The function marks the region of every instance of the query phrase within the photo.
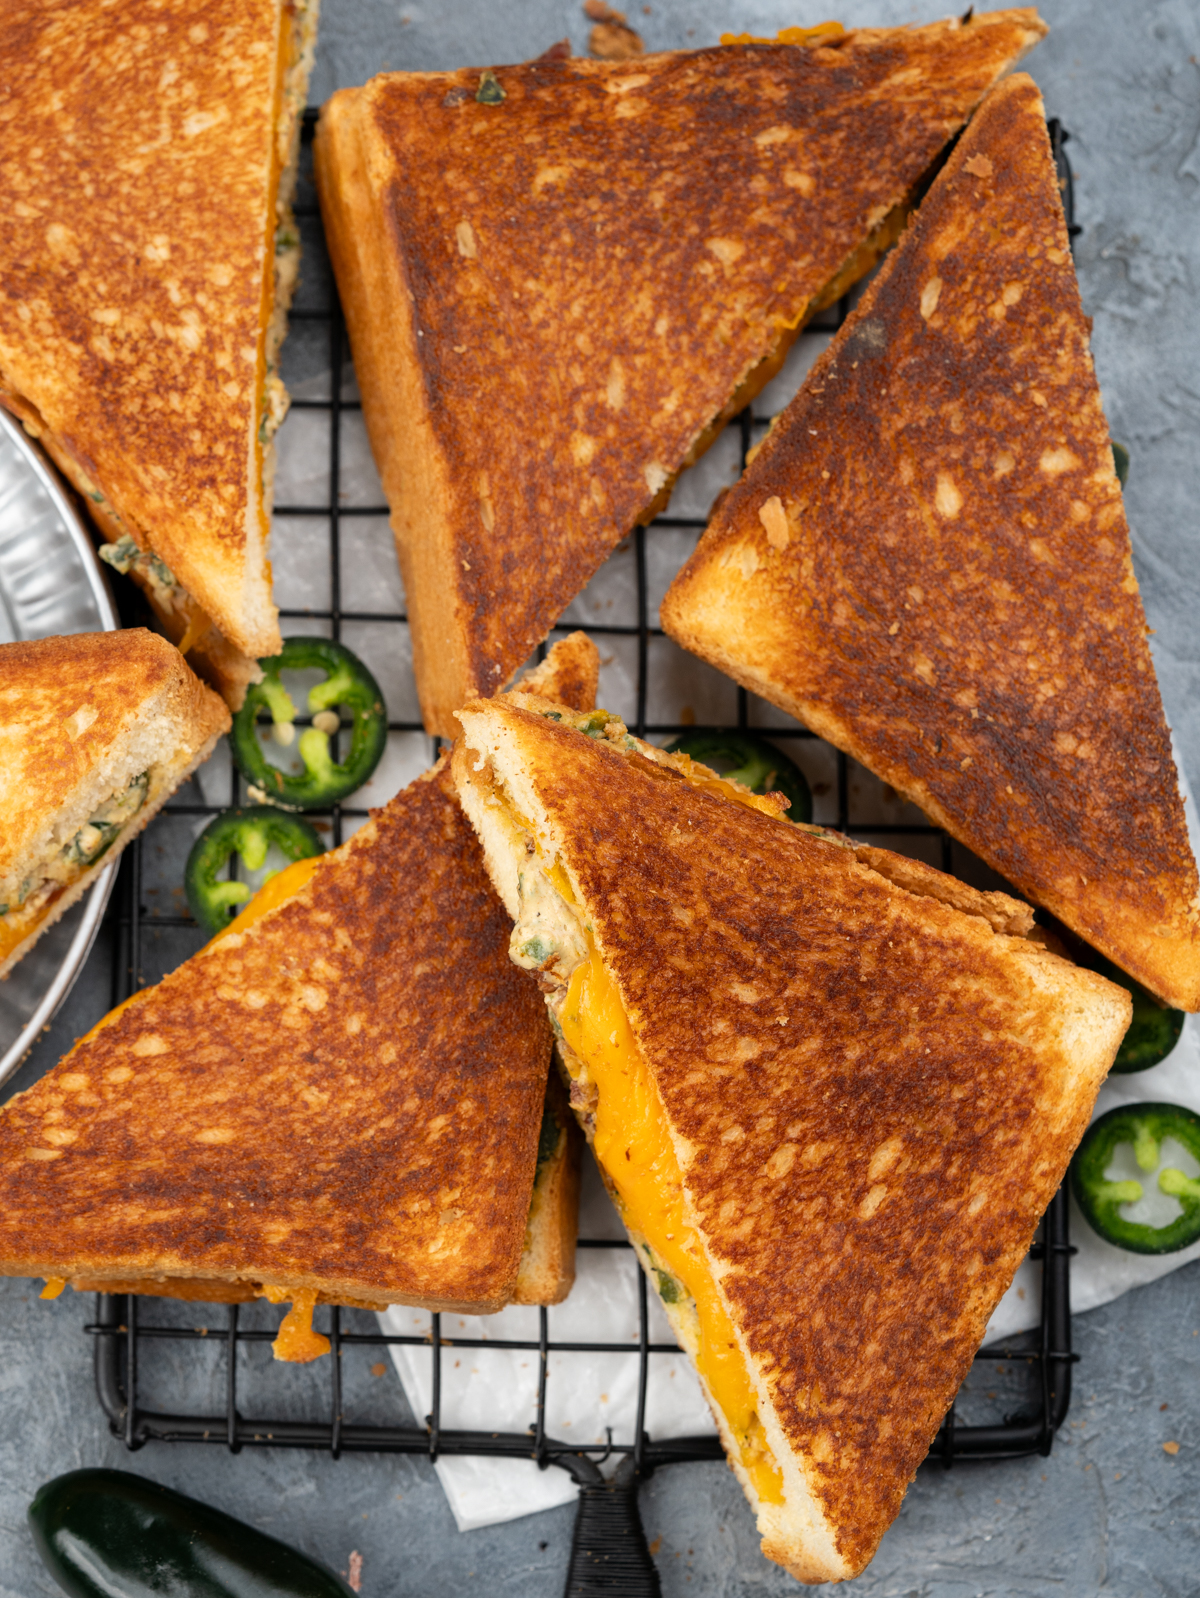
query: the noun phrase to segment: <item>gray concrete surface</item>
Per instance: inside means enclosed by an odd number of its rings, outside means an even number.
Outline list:
[[[1200,378],[1196,377],[1200,264],[1200,10],[1192,0],[1043,0],[1053,32],[1028,61],[1049,105],[1071,131],[1081,237],[1077,256],[1085,304],[1095,319],[1094,349],[1114,434],[1133,447],[1128,495],[1138,564],[1167,706],[1195,792],[1200,790],[1200,591],[1196,507],[1200,499]],[[871,1569],[854,1585],[866,1598],[973,1598],[979,1594],[1045,1598],[1194,1594],[1200,1587],[1196,1507],[1200,1470],[1200,1274],[1193,1266],[1076,1321],[1076,1401],[1051,1458],[921,1473]],[[82,1464],[122,1465],[205,1498],[346,1569],[351,1549],[363,1555],[363,1593],[372,1598],[474,1594],[556,1595],[561,1591],[573,1516],[569,1508],[487,1531],[458,1535],[431,1469],[418,1461],[252,1452],[156,1445],[130,1457],[110,1438],[93,1394],[89,1346],[81,1330],[90,1305],[72,1296],[42,1304],[25,1281],[0,1282],[0,1598],[53,1592],[24,1530],[24,1509],[41,1480]],[[428,68],[519,59],[566,35],[582,49],[586,29],[577,4],[543,0],[407,4],[402,0],[326,0],[315,98],[382,68]],[[691,1464],[664,1471],[642,1491],[643,1510],[668,1595],[744,1598],[790,1590],[790,1580],[760,1558],[749,1512],[724,1466]],[[630,14],[651,47],[706,43],[730,24],[762,31],[820,17],[779,0],[655,0]],[[37,1076],[108,1007],[110,950],[103,938],[65,1010],[22,1072],[22,1083]],[[840,13],[848,24],[923,20],[937,8],[856,0]],[[169,1360],[163,1369],[164,1403],[180,1378]],[[398,1406],[394,1389],[376,1403]]]

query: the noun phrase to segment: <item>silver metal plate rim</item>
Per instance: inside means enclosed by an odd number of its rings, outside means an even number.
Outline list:
[[[117,861],[106,866],[87,893],[83,915],[60,967],[34,1012],[0,1060],[0,1085],[13,1074],[33,1045],[42,1029],[50,1023],[84,966],[93,945],[115,881]],[[119,622],[90,538],[56,478],[55,474],[21,424],[0,407],[0,425],[23,458],[29,470],[53,504],[80,557],[98,612],[101,631],[118,630]]]

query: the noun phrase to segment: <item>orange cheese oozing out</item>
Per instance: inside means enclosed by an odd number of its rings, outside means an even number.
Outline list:
[[[740,44],[780,44],[799,47],[818,48],[833,45],[845,36],[846,30],[843,25],[835,21],[828,21],[809,28],[798,26],[787,27],[779,31],[775,39],[752,35],[748,33],[738,34],[727,33],[720,35],[720,43],[724,46]]]
[[[629,1225],[648,1242],[658,1261],[682,1284],[695,1302],[700,1327],[696,1365],[737,1440],[741,1462],[762,1502],[783,1502],[782,1476],[770,1452],[756,1408],[756,1396],[729,1317],[694,1230],[684,1221],[682,1179],[658,1089],[636,1043],[617,986],[596,951],[573,972],[559,1018],[567,1044],[586,1066],[598,1089],[593,1150],[617,1192]]]
[[[781,800],[770,794],[759,795],[739,784],[718,775],[681,751],[674,758],[686,782],[695,789],[730,801],[777,819],[784,813],[781,809]]]
[[[6,918],[0,918],[0,962],[6,960],[9,956],[29,934],[34,929],[29,926],[18,927],[8,922]]]
[[[51,1300],[56,1299],[64,1290],[66,1286],[66,1279],[57,1277],[46,1278],[44,1287],[39,1295],[40,1299]]]
[[[294,1363],[308,1363],[328,1353],[331,1347],[329,1339],[313,1330],[312,1319],[317,1296],[315,1291],[292,1293],[285,1289],[263,1286],[263,1296],[273,1303],[291,1302],[291,1307],[281,1323],[277,1336],[272,1345],[273,1356],[280,1361]]]
[[[18,910],[11,919],[7,916],[0,917],[0,962],[6,960],[18,946],[35,934],[45,921],[66,889],[64,885],[48,897],[36,914],[28,915],[22,918]]]

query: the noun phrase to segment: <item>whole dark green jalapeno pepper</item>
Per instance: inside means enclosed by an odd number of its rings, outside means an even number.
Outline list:
[[[329,807],[362,786],[375,770],[386,746],[387,716],[380,688],[364,664],[341,644],[318,637],[286,638],[281,654],[260,660],[264,680],[249,687],[243,705],[235,716],[230,738],[234,760],[251,786],[251,798],[288,810],[299,811]],[[306,702],[314,723],[300,734],[297,747],[305,770],[292,776],[268,762],[256,733],[260,712],[267,709],[275,726],[275,737],[286,746],[294,737],[295,706],[280,678],[281,670],[324,669],[327,678],[309,691]],[[334,761],[329,740],[339,723],[334,706],[349,710],[352,718],[351,747],[343,765]]]
[[[351,1587],[326,1567],[239,1520],[201,1502],[133,1474],[109,1469],[81,1469],[58,1477],[40,1487],[28,1511],[34,1542],[47,1569],[71,1598],[237,1598],[351,1598]]]
[[[807,780],[792,760],[767,741],[750,733],[738,729],[690,733],[679,736],[667,746],[668,752],[683,752],[726,777],[736,780],[756,793],[781,792],[791,801],[785,817],[794,822],[810,823],[812,818],[812,798]]]
[[[261,870],[272,843],[281,849],[290,862],[324,853],[324,844],[308,822],[269,806],[256,806],[223,810],[198,836],[189,854],[185,870],[185,889],[190,910],[201,928],[211,936],[225,929],[242,904],[251,897],[252,889],[243,882],[220,879],[220,874],[233,854],[238,854],[249,870]]]
[[[1186,1108],[1168,1103],[1149,1102],[1115,1108],[1091,1123],[1070,1166],[1072,1189],[1085,1219],[1101,1238],[1125,1250],[1152,1255],[1175,1252],[1200,1239],[1200,1181],[1171,1166],[1159,1171],[1156,1185],[1160,1192],[1177,1199],[1183,1212],[1167,1225],[1157,1227],[1127,1219],[1119,1213],[1123,1207],[1140,1201],[1145,1190],[1140,1180],[1110,1180],[1106,1175],[1118,1145],[1131,1144],[1136,1164],[1143,1173],[1152,1174],[1160,1163],[1162,1142],[1170,1137],[1200,1162],[1200,1116]]]

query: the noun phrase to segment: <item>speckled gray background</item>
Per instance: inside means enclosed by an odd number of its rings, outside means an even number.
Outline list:
[[[1077,184],[1078,268],[1112,429],[1134,452],[1127,501],[1164,697],[1195,792],[1200,792],[1200,588],[1196,507],[1200,500],[1200,306],[1200,9],[1193,0],[1043,0],[1053,32],[1027,62],[1053,113],[1070,129]],[[872,1567],[852,1588],[873,1598],[965,1598],[997,1594],[1063,1598],[1192,1594],[1200,1589],[1197,1498],[1200,1493],[1200,1275],[1195,1265],[1076,1321],[1076,1400],[1051,1458],[921,1473]],[[416,1461],[210,1450],[154,1445],[131,1457],[109,1438],[93,1394],[89,1347],[81,1332],[91,1302],[71,1296],[41,1304],[27,1282],[0,1282],[0,1598],[57,1592],[35,1559],[23,1512],[39,1482],[84,1463],[126,1466],[221,1505],[345,1570],[351,1549],[360,1551],[367,1598],[480,1594],[560,1594],[573,1516],[571,1509],[459,1536],[431,1469]],[[522,59],[566,34],[581,51],[587,31],[577,4],[543,0],[444,0],[427,6],[386,0],[325,0],[314,99],[383,68],[445,67]],[[731,1475],[717,1464],[666,1469],[642,1490],[643,1511],[667,1595],[743,1598],[795,1590],[788,1578],[760,1557],[750,1515]],[[711,42],[728,26],[763,31],[824,17],[775,0],[655,0],[629,15],[652,49]],[[102,941],[63,1013],[20,1075],[22,1085],[40,1073],[109,1006],[109,951]],[[928,20],[933,8],[860,0],[839,12],[847,24]],[[389,1375],[354,1397],[400,1412],[401,1400]],[[161,1400],[170,1407],[172,1366],[165,1364]]]

